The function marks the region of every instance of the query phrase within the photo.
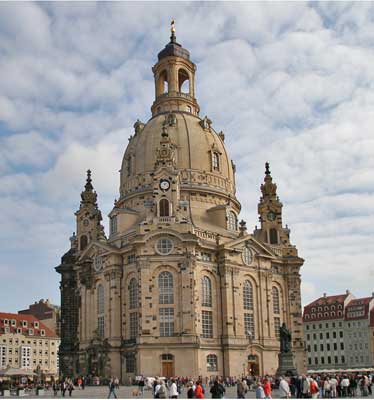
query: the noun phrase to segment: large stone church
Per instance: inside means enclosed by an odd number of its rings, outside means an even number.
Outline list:
[[[170,41],[158,55],[158,60],[152,69],[155,81],[155,100],[151,108],[152,115],[147,123],[137,121],[123,158],[120,174],[120,193],[110,213],[110,231],[107,237],[101,224],[102,218],[89,171],[76,218],[76,232],[71,239],[71,247],[56,269],[61,276],[61,326],[60,373],[65,376],[89,374],[105,377],[117,376],[124,382],[137,375],[207,377],[213,375],[232,376],[274,374],[278,368],[279,328],[283,321],[292,332],[292,344],[297,370],[304,371],[305,365],[300,289],[300,271],[303,261],[290,241],[290,230],[282,223],[282,206],[267,162],[258,207],[260,225],[251,233],[247,232],[246,223],[239,219],[241,204],[236,197],[235,166],[225,146],[223,132],[214,130],[210,118],[200,118],[194,84],[196,68],[187,50],[177,43],[173,29]]]

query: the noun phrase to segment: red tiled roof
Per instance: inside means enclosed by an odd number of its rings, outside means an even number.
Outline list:
[[[344,317],[344,303],[349,293],[344,294],[329,296],[323,296],[317,299],[304,307],[303,317],[303,321],[318,321],[336,319],[340,319]],[[322,308],[322,310],[318,310],[318,306]],[[311,310],[316,307],[315,311]],[[325,306],[327,308],[325,311]],[[312,318],[312,314],[314,315]]]
[[[47,327],[35,317],[29,314],[20,314],[6,313],[0,312],[0,334],[4,334],[4,319],[9,319],[9,324],[5,326],[9,327],[9,333],[17,333],[17,328],[22,328],[22,334],[27,336],[38,337],[57,337],[56,333],[52,330]],[[22,321],[28,321],[28,327],[22,327]],[[16,326],[11,326],[11,320],[16,320]],[[35,322],[39,322],[39,328],[35,328],[33,324]],[[29,335],[29,329],[33,329],[33,335]],[[41,336],[41,330],[45,330],[45,336]]]
[[[345,320],[363,319],[367,319],[369,315],[368,316],[369,310],[369,306],[370,302],[374,299],[373,297],[365,297],[367,298],[354,299],[349,302],[346,306],[345,313]]]

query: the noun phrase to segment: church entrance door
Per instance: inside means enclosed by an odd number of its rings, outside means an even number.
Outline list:
[[[252,376],[259,376],[259,360],[257,355],[254,355],[252,354],[248,356],[248,374]]]
[[[174,375],[174,362],[172,361],[163,361],[162,364],[162,373],[163,377],[167,377],[167,378],[175,376]]]

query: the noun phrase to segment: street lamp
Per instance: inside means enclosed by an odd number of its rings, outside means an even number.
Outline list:
[[[251,330],[247,330],[246,333],[246,334],[248,341],[249,350],[252,356],[252,350],[253,334]],[[248,368],[248,372],[251,376],[252,374],[252,365],[251,363],[250,368]],[[249,357],[248,355],[247,358],[247,362],[248,364]]]

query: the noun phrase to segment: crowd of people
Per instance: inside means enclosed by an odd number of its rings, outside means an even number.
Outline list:
[[[271,399],[273,395],[273,391],[277,389],[276,397],[285,398],[342,398],[365,397],[372,395],[372,385],[374,382],[374,375],[370,374],[330,375],[324,375],[319,375],[284,377],[275,377],[271,376],[257,377],[228,377],[226,378],[218,377],[203,380],[200,376],[196,381],[190,378],[182,377],[168,379],[156,377],[150,388],[154,398],[177,398],[183,393],[189,398],[225,398],[226,388],[236,386],[236,392],[237,398],[245,398],[249,391],[255,391],[255,397],[258,399]],[[146,385],[145,379],[142,377],[137,382],[139,390],[132,395],[136,396],[140,396],[144,395],[144,389]]]

